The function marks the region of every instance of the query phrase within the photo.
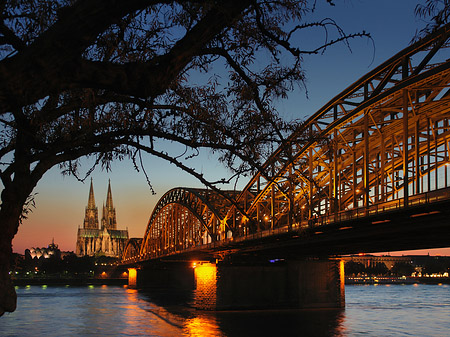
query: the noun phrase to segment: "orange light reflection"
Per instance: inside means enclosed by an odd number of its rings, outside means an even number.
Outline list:
[[[192,336],[196,337],[205,336],[222,336],[223,334],[220,329],[218,325],[216,317],[211,315],[203,314],[205,315],[198,316],[187,320],[185,324],[184,331],[187,336]]]

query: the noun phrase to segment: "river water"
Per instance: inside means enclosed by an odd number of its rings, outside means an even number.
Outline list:
[[[418,285],[346,285],[346,310],[298,310],[209,312],[197,311],[185,305],[189,298],[173,291],[159,291],[143,292],[116,286],[25,286],[16,288],[18,296],[18,309],[14,312],[0,317],[0,336],[450,336],[450,285]]]

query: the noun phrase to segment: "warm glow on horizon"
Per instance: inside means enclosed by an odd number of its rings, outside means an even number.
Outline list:
[[[89,183],[75,183],[67,181],[74,178],[65,178],[57,173],[47,176],[37,185],[35,198],[36,206],[19,227],[18,232],[13,240],[13,252],[24,254],[25,250],[34,247],[47,247],[53,238],[61,251],[74,251],[77,238],[77,229],[83,225],[85,208],[87,204],[89,191]],[[108,177],[111,177],[111,182],[114,204],[116,208],[118,228],[123,229],[128,228],[130,237],[143,237],[149,217],[154,206],[163,193],[153,196],[146,186],[140,183],[136,187],[136,183],[124,186],[123,177],[114,177],[114,173],[109,175],[93,176],[95,200],[101,221],[101,209],[106,197]]]

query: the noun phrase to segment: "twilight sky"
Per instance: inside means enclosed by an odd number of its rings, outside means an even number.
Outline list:
[[[350,41],[350,49],[343,44],[328,48],[324,55],[305,56],[303,66],[306,73],[306,90],[293,92],[288,99],[277,103],[277,107],[283,115],[290,119],[310,116],[328,101],[369,71],[408,45],[418,29],[422,28],[426,23],[414,16],[414,8],[419,0],[335,0],[336,6],[332,7],[326,4],[326,0],[318,0],[316,13],[304,21],[312,21],[327,17],[334,19],[346,33],[365,31],[372,35],[373,43],[367,39],[357,39]],[[118,229],[128,229],[131,237],[142,237],[154,206],[169,189],[180,186],[193,187],[203,187],[198,181],[175,167],[156,158],[148,156],[143,161],[157,195],[153,195],[147,185],[145,177],[142,173],[136,172],[130,162],[116,162],[112,168],[112,172],[104,172],[97,168],[92,174],[96,204],[99,210],[100,218],[102,205],[106,200],[108,179],[111,179],[112,194],[117,215]],[[22,224],[13,242],[13,251],[23,254],[25,249],[33,247],[46,247],[53,239],[62,251],[75,251],[77,228],[83,224],[84,210],[87,205],[90,178],[84,184],[71,177],[63,177],[56,167],[46,174],[35,189],[36,208]],[[217,161],[213,155],[206,153],[195,159],[195,163],[190,164],[202,170],[206,177],[215,178],[227,177],[229,173]],[[391,255],[412,254],[433,254],[450,255],[450,248],[405,252],[391,252]],[[299,41],[300,50],[316,39],[323,39],[323,33],[304,34]],[[86,160],[85,171],[90,167]],[[241,181],[243,186],[248,181]]]

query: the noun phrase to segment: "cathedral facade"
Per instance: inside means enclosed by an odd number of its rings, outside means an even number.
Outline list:
[[[88,204],[85,210],[85,216],[83,226],[78,229],[76,248],[76,255],[83,256],[104,255],[110,257],[121,257],[123,251],[128,238],[128,230],[117,230],[116,211],[113,205],[111,186],[109,180],[107,195],[106,204],[103,204],[101,223],[99,224],[98,210],[95,203],[92,178],[91,180]]]

